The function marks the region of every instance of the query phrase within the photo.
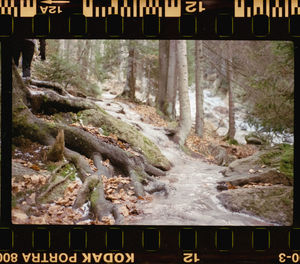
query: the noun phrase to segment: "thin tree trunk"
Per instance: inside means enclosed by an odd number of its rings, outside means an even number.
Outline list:
[[[196,120],[195,128],[196,134],[200,136],[201,137],[203,137],[204,131],[204,121],[203,100],[203,74],[204,70],[203,63],[204,63],[203,58],[203,42],[200,40],[196,40],[195,43],[195,72],[196,94]]]
[[[151,69],[150,64],[148,64],[146,65],[147,69],[147,79],[146,92],[147,90],[146,95],[146,103],[147,105],[151,105],[150,97],[151,93],[151,81],[150,77],[151,79],[150,73]]]
[[[163,111],[163,106],[165,101],[167,86],[168,63],[168,53],[169,41],[167,40],[159,40],[159,87],[156,99],[156,103],[159,110]]]
[[[180,145],[184,145],[186,139],[190,131],[192,125],[190,103],[188,89],[188,70],[187,61],[186,40],[177,40],[177,61],[178,73],[179,81],[178,80],[179,89],[180,114],[179,128],[174,136],[174,141],[180,144]]]
[[[83,44],[82,40],[77,40],[77,47],[76,58],[77,56],[76,60],[79,62],[77,63],[80,63],[82,50],[82,42]]]
[[[129,40],[128,53],[128,67],[126,84],[123,91],[122,96],[130,98],[131,102],[135,100],[136,80],[136,58],[135,60],[136,55],[135,44],[134,44],[133,40]]]
[[[175,67],[175,79],[174,90],[173,105],[173,110],[172,110],[174,114],[174,118],[176,121],[176,105],[178,97],[178,80],[179,82],[178,73],[178,67]],[[176,48],[176,59],[177,57],[177,46]]]
[[[90,40],[85,40],[84,46],[81,55],[81,59],[82,69],[81,74],[82,72],[82,77],[85,79],[87,79],[88,72],[89,58],[90,48],[91,50]]]
[[[232,51],[231,46],[228,46],[229,56],[228,55],[228,60],[226,61],[227,65],[227,70],[228,90],[228,94],[229,114],[229,128],[227,136],[228,139],[234,139],[235,133],[236,132],[235,127],[235,121],[234,104],[232,86],[232,80],[231,82],[232,76]]]
[[[169,118],[174,119],[175,119],[175,108],[173,104],[174,104],[174,97],[176,97],[176,88],[175,90],[176,77],[175,72],[176,74],[176,41],[174,40],[170,40],[169,51],[168,71],[167,88],[166,100],[164,104],[164,114],[166,114]]]

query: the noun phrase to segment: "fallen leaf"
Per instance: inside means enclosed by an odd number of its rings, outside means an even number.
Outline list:
[[[29,167],[32,169],[36,171],[40,171],[39,165],[38,167],[36,164],[33,164]]]
[[[119,210],[120,210],[121,214],[123,214],[124,217],[125,215],[125,217],[129,215],[129,211],[126,206],[122,206]]]
[[[28,218],[27,214],[23,211],[22,210],[13,208],[12,211],[12,223],[15,224],[26,224],[28,220]]]
[[[249,169],[249,173],[252,174],[254,174],[256,171],[253,169]]]

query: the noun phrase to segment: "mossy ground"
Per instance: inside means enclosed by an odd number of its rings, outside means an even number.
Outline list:
[[[170,168],[170,164],[168,160],[164,157],[157,146],[153,142],[143,135],[137,129],[130,125],[120,120],[109,115],[104,111],[99,111],[94,109],[92,110],[86,110],[78,113],[77,117],[86,125],[90,124],[97,127],[101,127],[105,135],[114,134],[120,139],[128,143],[135,149],[143,154],[146,158],[149,163],[157,167],[162,168],[166,170]]]
[[[281,172],[287,176],[292,177],[294,176],[294,147],[291,145],[285,144],[281,144],[274,147],[269,151],[260,157],[263,164],[272,167],[279,169]]]
[[[227,142],[231,145],[239,145],[238,141],[234,139],[228,139],[228,141]]]

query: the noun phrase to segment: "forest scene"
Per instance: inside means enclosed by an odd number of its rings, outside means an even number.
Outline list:
[[[22,63],[13,63],[12,197],[12,224],[120,225],[249,225],[255,226],[278,225],[293,225],[294,146],[294,43],[285,41],[229,41],[197,40],[49,40],[36,44],[30,71],[22,75]]]

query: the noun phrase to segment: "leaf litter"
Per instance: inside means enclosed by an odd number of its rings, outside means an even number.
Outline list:
[[[36,197],[38,194],[41,187],[45,185],[50,177],[50,174],[46,175],[41,172],[48,172],[42,169],[35,174],[29,175],[24,175],[21,177],[12,177],[12,193],[16,195],[20,194],[26,197],[12,209],[12,222],[15,224],[62,224],[72,225],[77,224],[102,225],[112,225],[116,222],[111,215],[105,216],[100,220],[82,220],[86,212],[84,208],[74,209],[72,207],[76,199],[79,190],[82,184],[80,180],[72,181],[65,189],[63,197],[60,197],[52,203],[36,204]],[[125,218],[136,215],[143,213],[137,209],[136,204],[140,199],[145,200],[143,197],[139,198],[135,196],[134,188],[131,184],[131,180],[129,177],[115,176],[111,178],[101,175],[102,178],[106,199],[115,204],[120,212]],[[24,167],[31,166],[28,162],[21,160],[14,161],[21,163]],[[109,160],[102,161],[104,166],[109,166]],[[95,169],[94,165],[92,160],[89,160],[91,167]]]
[[[71,182],[64,191],[63,197],[59,197],[52,203],[37,204],[36,201],[41,189],[48,181],[50,177],[50,172],[42,168],[46,167],[45,161],[45,157],[48,147],[30,142],[24,142],[21,147],[17,147],[13,153],[13,162],[20,163],[25,167],[30,168],[36,173],[29,175],[25,174],[21,177],[12,177],[12,194],[21,198],[16,203],[12,210],[12,222],[15,224],[67,224],[112,225],[115,221],[112,215],[105,216],[100,220],[84,220],[87,210],[84,206],[77,209],[72,208],[82,183],[79,179]],[[152,196],[140,197],[135,196],[134,188],[131,184],[131,179],[120,175],[109,178],[102,175],[102,178],[106,199],[116,205],[119,211],[124,216],[125,222],[127,217],[134,216],[143,212],[136,207],[136,202],[149,202]],[[121,140],[114,134],[107,136],[101,134],[98,128],[90,126],[85,126],[81,123],[74,123],[70,126],[78,127],[96,136],[101,139],[135,155],[139,156],[140,154],[132,149],[128,143]],[[85,158],[94,172],[98,170],[91,159]],[[101,163],[108,168],[111,165],[108,159]],[[160,117],[157,117],[158,122]]]

